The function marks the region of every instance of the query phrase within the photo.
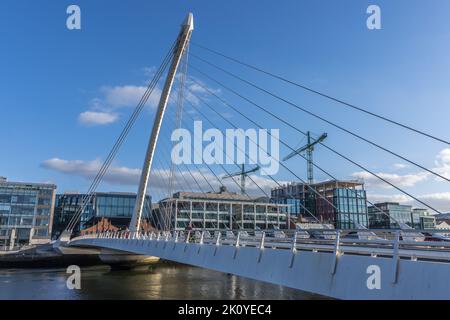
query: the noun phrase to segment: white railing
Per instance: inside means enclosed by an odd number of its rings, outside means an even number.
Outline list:
[[[295,232],[287,232],[281,237],[271,232],[261,231],[250,235],[244,231],[237,232],[229,231],[217,231],[212,234],[208,231],[178,231],[134,232],[124,231],[93,233],[74,238],[71,243],[81,239],[105,239],[154,241],[194,243],[199,244],[226,245],[238,247],[256,247],[261,249],[268,248],[284,250],[290,250],[294,252],[301,251],[328,252],[337,255],[347,254],[368,255],[375,257],[379,256],[397,258],[407,258],[412,260],[423,259],[437,260],[450,263],[450,242],[440,241],[422,241],[400,240],[400,231],[390,231],[382,230],[383,236],[378,236],[370,229],[371,236],[364,235],[369,230],[360,230],[362,237],[352,238],[350,232],[354,234],[356,230],[306,230],[308,235],[314,234],[314,237],[305,237],[305,231]],[[410,232],[418,233],[417,229]]]

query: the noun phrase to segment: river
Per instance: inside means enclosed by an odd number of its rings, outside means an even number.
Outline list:
[[[65,269],[0,269],[0,299],[141,299],[279,299],[293,299],[298,300],[317,299],[321,297],[280,286],[274,285],[195,267],[170,263],[162,261],[148,266],[130,270],[112,270],[107,266],[98,266],[81,268],[81,289],[68,290],[66,283],[68,276]]]

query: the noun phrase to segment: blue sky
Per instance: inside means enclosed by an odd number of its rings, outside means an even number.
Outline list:
[[[87,189],[93,172],[106,155],[131,112],[136,100],[178,33],[180,24],[187,12],[193,11],[195,20],[194,41],[304,84],[449,140],[448,123],[450,116],[450,28],[448,21],[449,1],[297,1],[142,1],[37,1],[5,0],[0,13],[0,80],[1,140],[0,174],[14,181],[50,181],[57,184],[59,192]],[[191,63],[305,130],[318,134],[328,132],[326,143],[444,211],[450,211],[450,193],[447,182],[437,180],[395,158],[236,81],[191,58]],[[450,176],[450,150],[444,145],[376,120],[241,67],[192,46],[193,52],[360,134],[445,175]],[[113,171],[99,189],[136,191],[135,181],[141,167],[155,108],[150,104],[141,116],[113,165]],[[360,169],[318,147],[314,155],[317,164],[343,179],[364,176],[372,199],[411,202],[396,190],[382,186]],[[280,128],[280,137],[292,146],[299,146],[303,140],[300,134],[261,113],[222,89],[217,92],[267,128]],[[72,3],[81,7],[82,29],[70,31],[66,28],[66,9]],[[382,13],[382,30],[368,30],[366,9],[371,4],[379,5]],[[244,119],[226,109],[211,97],[207,99],[241,128],[252,127]],[[169,126],[167,124],[165,141],[158,146],[164,149],[155,164],[155,169],[167,163]],[[305,180],[306,170],[304,161],[298,158],[286,163]],[[192,70],[187,73],[214,90],[220,88]],[[295,179],[283,169],[276,178],[284,182]],[[171,105],[167,115],[170,122],[175,108]],[[326,176],[316,171],[316,180],[324,180]],[[210,114],[224,129],[226,124]],[[158,100],[156,94],[150,99],[153,103]],[[281,148],[282,156],[290,151]]]

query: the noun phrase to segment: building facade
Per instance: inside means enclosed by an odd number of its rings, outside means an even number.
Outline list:
[[[120,229],[124,229],[128,226],[132,216],[136,199],[136,193],[112,192],[97,192],[92,195],[89,203],[86,206],[74,230],[78,232],[91,227],[103,219],[107,219],[110,224]],[[79,209],[86,194],[73,193],[57,194],[56,201],[53,238],[57,238],[66,227],[74,215]],[[146,196],[143,213],[144,217],[149,217],[150,214],[151,200],[150,196]]]
[[[425,230],[423,229],[434,229],[436,226],[436,218],[432,215],[431,215],[427,209],[415,208],[413,208],[411,213],[412,217],[412,224],[413,228]]]
[[[0,246],[14,247],[15,245],[34,244],[45,243],[50,241],[54,212],[55,194],[56,186],[53,184],[29,183],[19,182],[10,182],[5,178],[0,178]]]
[[[436,219],[425,209],[415,208],[413,209],[411,205],[404,205],[394,202],[386,202],[382,203],[378,203],[368,207],[369,217],[369,227],[375,229],[394,229],[399,228],[401,223],[405,224],[416,229],[434,229],[436,225]]]
[[[195,230],[254,230],[259,229],[263,230],[276,228],[285,229],[289,228],[288,222],[289,216],[288,205],[270,203],[268,198],[253,197],[249,197],[238,194],[224,191],[217,193],[177,192],[173,197],[161,200],[158,207],[153,210],[155,220],[159,221],[160,228],[169,228],[177,230],[184,230],[188,228]]]
[[[358,181],[342,181],[333,180],[310,185],[302,183],[293,183],[277,188],[272,189],[271,193],[272,201],[276,203],[285,204],[289,205],[292,216],[293,215],[310,220],[318,220],[322,223],[333,224],[336,228],[343,229],[349,229],[354,227],[356,223],[366,227],[368,226],[368,218],[366,193],[363,183]]]

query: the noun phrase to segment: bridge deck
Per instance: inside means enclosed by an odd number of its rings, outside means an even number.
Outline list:
[[[162,236],[139,235],[134,238],[126,238],[106,234],[80,237],[72,240],[69,246],[107,248],[139,254],[159,257],[164,259],[223,272],[341,299],[450,299],[450,244],[444,243],[383,240],[338,239],[325,240],[309,239],[286,239],[264,237],[260,238],[252,237],[231,239],[222,237],[214,238],[199,238],[195,240],[167,233]]]

